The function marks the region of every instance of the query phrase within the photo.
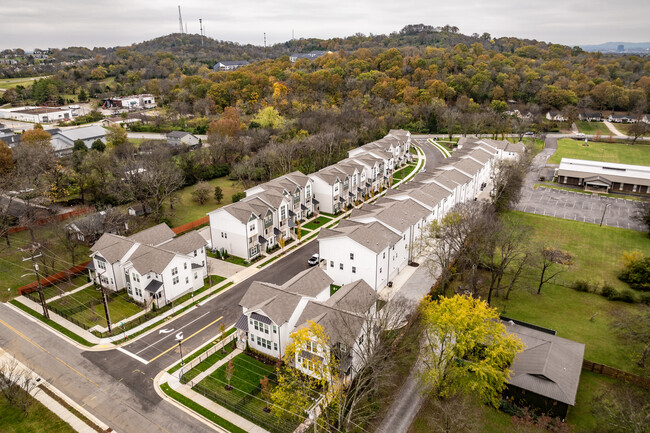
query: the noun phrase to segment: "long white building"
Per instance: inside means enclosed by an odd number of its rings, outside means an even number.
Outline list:
[[[459,149],[439,167],[432,171],[419,173],[413,179],[396,190],[390,190],[373,204],[354,210],[348,218],[332,229],[321,229],[318,237],[320,258],[324,261],[326,272],[338,286],[361,278],[373,288],[378,291],[387,286],[412,259],[418,255],[418,240],[426,226],[434,220],[439,220],[458,203],[474,200],[489,181],[497,160],[514,158],[526,150],[522,143],[513,144],[505,141],[487,140],[465,140],[459,142]]]

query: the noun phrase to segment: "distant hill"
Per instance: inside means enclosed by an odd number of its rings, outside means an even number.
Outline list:
[[[586,51],[591,52],[601,51],[602,52],[620,52],[624,53],[643,52],[650,52],[650,42],[607,42],[602,44],[596,45],[580,45],[581,48]],[[618,49],[622,44],[623,50]]]

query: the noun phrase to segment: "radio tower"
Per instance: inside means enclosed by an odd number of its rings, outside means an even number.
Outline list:
[[[183,23],[181,13],[181,8],[179,4],[178,8],[179,16],[179,23],[180,33],[183,34],[184,32]]]
[[[200,25],[201,42],[202,48],[203,46],[203,32],[202,19],[199,19]]]

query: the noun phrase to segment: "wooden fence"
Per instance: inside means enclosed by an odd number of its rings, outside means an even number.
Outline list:
[[[79,274],[85,271],[86,267],[90,261],[86,261],[69,269],[62,271],[44,278],[40,280],[41,286],[46,287],[52,285],[65,280],[72,276]],[[18,293],[21,295],[27,294],[36,291],[38,288],[38,282],[34,282],[23,286],[18,289]]]
[[[199,226],[210,223],[209,222],[209,216],[206,215],[206,216],[182,225],[178,227],[172,229],[175,234],[177,234],[184,233],[193,229]]]
[[[32,223],[33,226],[41,226],[49,223],[53,221],[61,221],[83,215],[96,211],[93,207],[85,207],[78,209],[74,210],[64,213],[55,215],[51,217],[37,220]],[[28,230],[28,227],[24,226],[20,226],[16,227],[12,227],[6,232],[10,234],[16,233]]]
[[[585,370],[589,371],[633,384],[650,390],[650,379],[645,377],[626,372],[615,368],[584,359],[582,367]]]

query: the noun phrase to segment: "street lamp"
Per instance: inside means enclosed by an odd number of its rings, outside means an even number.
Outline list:
[[[604,220],[605,214],[607,209],[610,204],[611,203],[607,203],[604,208],[602,217],[601,218],[600,225],[599,225],[601,228]]]
[[[182,346],[183,334],[184,333],[180,332],[176,335],[176,340],[178,343],[180,352],[181,362],[180,366],[184,365],[182,350]]]

